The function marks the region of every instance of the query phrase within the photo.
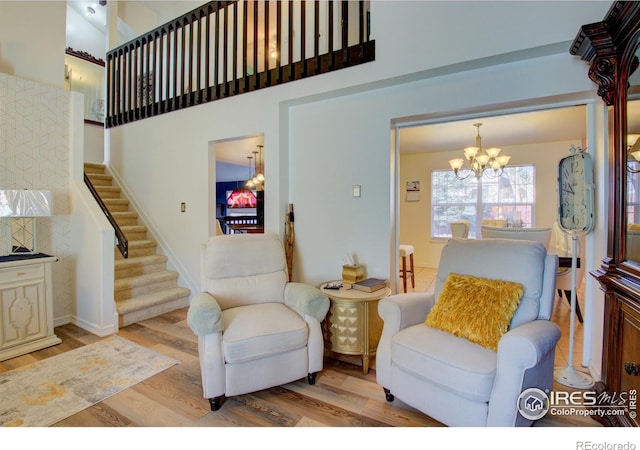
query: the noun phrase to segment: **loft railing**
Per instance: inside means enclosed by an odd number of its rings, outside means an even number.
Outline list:
[[[244,1],[212,1],[137,38],[107,53],[107,114],[105,122],[107,128],[199,104],[344,68],[375,60],[375,41],[369,39],[369,1],[316,1],[294,0],[290,1],[248,0]]]
[[[126,237],[118,224],[96,190],[86,173],[84,175],[84,181],[86,185],[115,231],[116,239],[116,246],[120,251],[124,258],[128,258],[128,241]]]

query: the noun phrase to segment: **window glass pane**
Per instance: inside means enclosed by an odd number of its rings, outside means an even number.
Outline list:
[[[474,220],[476,213],[476,207],[478,192],[478,183],[476,177],[470,177],[464,180],[458,180],[452,170],[446,171],[436,171],[432,172],[432,181],[431,185],[432,199],[432,237],[441,238],[451,237],[449,223],[456,220],[465,219]]]
[[[630,224],[635,223],[639,223],[640,219],[638,216],[638,194],[639,182],[640,178],[638,173],[633,173],[627,172],[627,223]],[[635,171],[640,167],[634,167]]]
[[[534,227],[535,181],[535,168],[531,165],[506,167],[500,176],[492,176],[490,170],[479,179],[472,176],[460,181],[451,170],[437,170],[432,172],[432,222],[431,238],[447,238],[451,236],[449,224],[455,220],[468,219],[471,223],[470,238],[478,237],[482,219],[506,219],[509,226]]]

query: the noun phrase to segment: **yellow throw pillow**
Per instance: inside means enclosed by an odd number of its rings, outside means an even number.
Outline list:
[[[490,349],[497,351],[498,342],[506,331],[524,293],[523,286],[518,283],[500,280],[496,280],[450,273],[444,285],[438,300],[425,320],[427,325],[466,339]]]

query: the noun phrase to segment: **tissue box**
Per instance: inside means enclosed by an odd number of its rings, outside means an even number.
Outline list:
[[[357,265],[342,265],[342,276],[343,286],[346,284],[352,284],[361,280],[365,279],[365,267],[359,264]]]

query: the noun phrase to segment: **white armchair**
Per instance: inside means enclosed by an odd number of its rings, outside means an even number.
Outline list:
[[[209,399],[212,411],[218,410],[227,397],[248,393],[291,382],[306,377],[310,385],[315,383],[316,375],[323,367],[324,342],[320,324],[329,310],[329,300],[320,290],[308,285],[288,281],[287,267],[283,244],[277,235],[268,233],[213,236],[201,247],[201,269],[202,291],[192,299],[187,318],[190,327],[198,337],[198,345],[204,398]]]
[[[388,401],[393,401],[395,397],[443,423],[452,426],[522,426],[532,423],[518,412],[518,397],[526,388],[535,387],[543,390],[552,388],[555,351],[555,346],[560,336],[559,327],[549,320],[553,304],[558,255],[547,253],[543,245],[536,242],[493,239],[489,240],[467,240],[451,239],[443,249],[434,292],[402,294],[388,297],[380,301],[378,311],[384,322],[382,335],[377,349],[376,366],[377,381],[383,388]],[[425,320],[438,300],[450,273],[515,282],[522,286],[524,292],[512,317],[508,330],[498,341],[497,351],[425,324]],[[477,298],[469,297],[467,302],[476,302]]]

